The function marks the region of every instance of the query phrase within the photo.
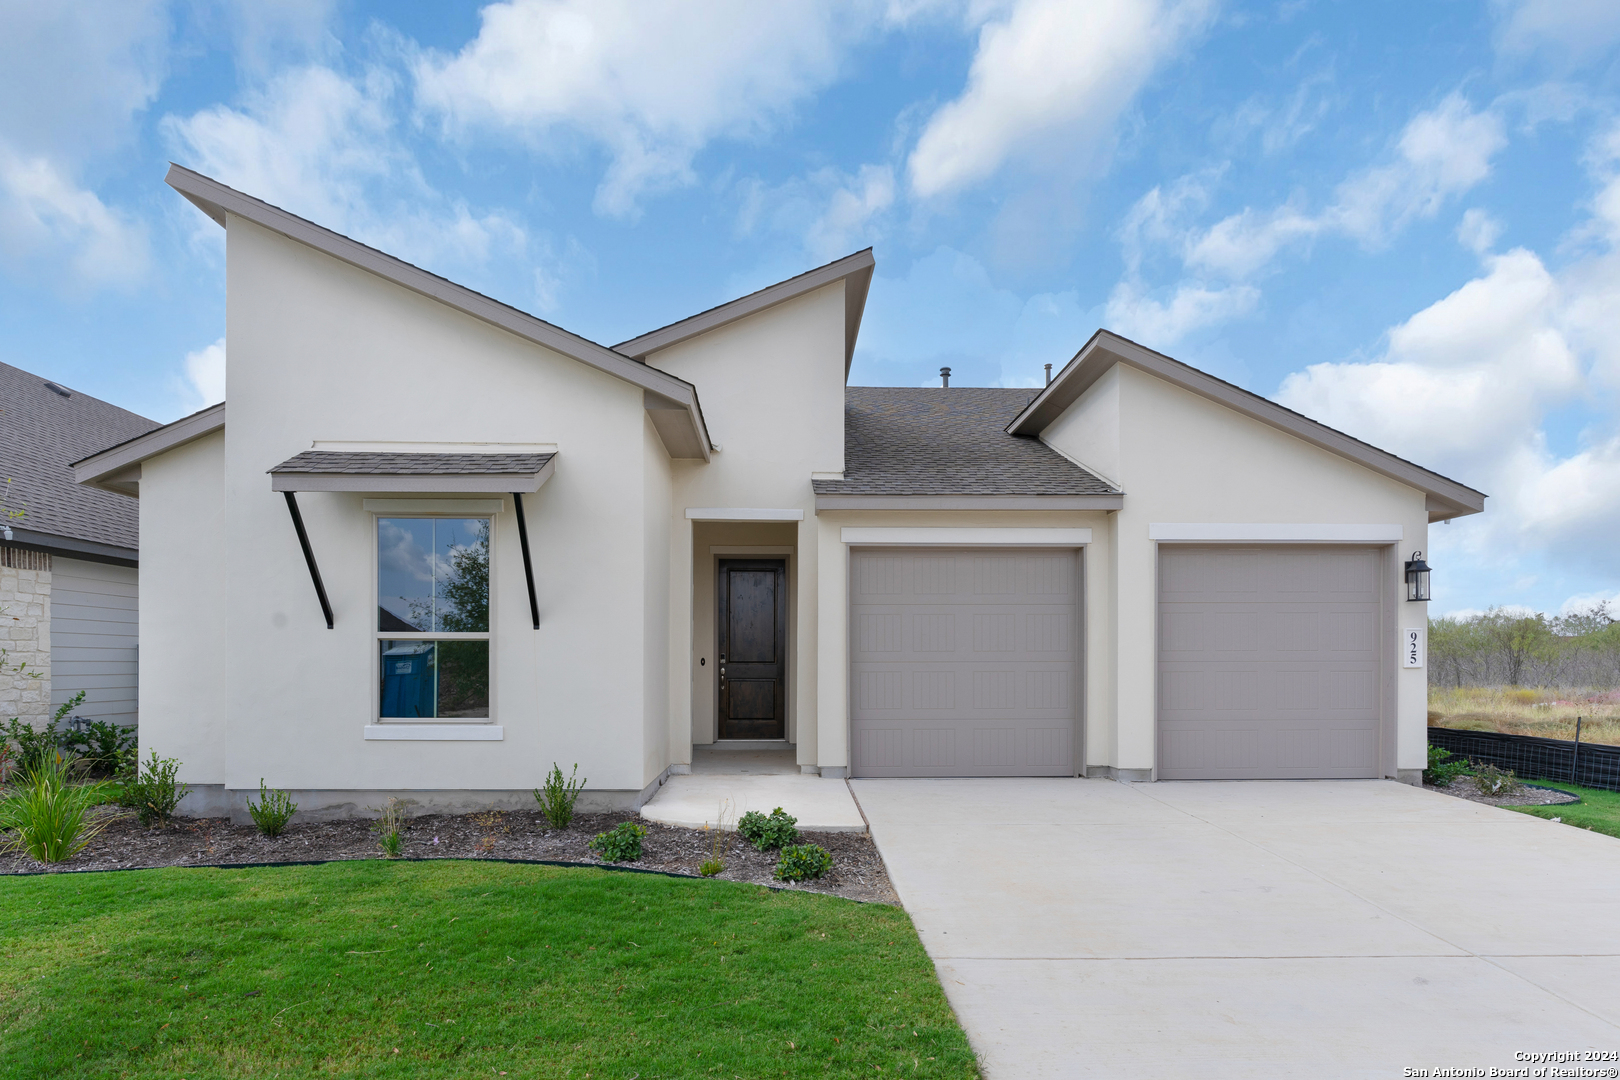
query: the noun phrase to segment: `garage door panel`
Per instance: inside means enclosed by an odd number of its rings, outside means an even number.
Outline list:
[[[1158,680],[1160,778],[1268,778],[1378,776],[1381,650],[1380,644],[1379,554],[1371,549],[1317,548],[1220,550],[1161,547]]]
[[[991,550],[854,552],[852,556],[851,657],[852,751],[856,776],[1071,775],[1074,769],[1078,576],[1072,551]]]

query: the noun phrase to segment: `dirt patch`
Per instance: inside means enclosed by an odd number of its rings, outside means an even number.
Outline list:
[[[108,807],[96,813],[116,817],[85,851],[66,863],[45,867],[20,854],[0,854],[0,874],[34,871],[85,871],[218,864],[240,864],[383,858],[369,820],[294,823],[277,839],[264,838],[252,825],[234,825],[227,819],[178,820],[168,827],[148,828]],[[711,836],[703,831],[661,825],[626,814],[580,815],[567,830],[550,830],[538,812],[495,812],[410,818],[403,833],[403,859],[482,858],[558,861],[605,866],[587,846],[594,836],[625,820],[637,820],[648,829],[641,860],[629,866],[695,876],[699,865],[709,857]],[[800,842],[823,845],[833,856],[833,869],[820,880],[785,886],[864,901],[899,904],[872,839],[864,834],[803,832]],[[761,853],[735,835],[720,879],[780,886],[772,877],[777,853]]]
[[[1559,805],[1580,802],[1578,796],[1556,789],[1527,785],[1520,792],[1510,795],[1493,795],[1481,789],[1473,777],[1464,776],[1457,779],[1449,786],[1441,787],[1426,784],[1425,789],[1477,802],[1497,806]]]

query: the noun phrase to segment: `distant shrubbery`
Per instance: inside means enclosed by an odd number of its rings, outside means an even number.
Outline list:
[[[1620,686],[1620,625],[1604,602],[1585,610],[1560,616],[1509,611],[1499,607],[1474,616],[1433,619],[1429,623],[1428,654],[1431,686],[1571,686],[1609,688]]]

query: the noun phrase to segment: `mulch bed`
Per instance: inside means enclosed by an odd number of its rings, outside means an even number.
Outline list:
[[[1510,795],[1493,795],[1481,789],[1473,777],[1464,776],[1455,779],[1450,786],[1440,787],[1425,784],[1425,789],[1477,802],[1500,807],[1542,805],[1558,805],[1579,802],[1579,797],[1560,790],[1526,784],[1520,792]]]
[[[234,825],[227,819],[178,820],[166,827],[148,828],[109,807],[96,811],[116,818],[81,854],[62,864],[46,867],[21,854],[0,854],[0,874],[47,871],[84,871],[224,864],[242,864],[383,858],[369,820],[292,823],[282,837],[267,839],[251,824]],[[629,813],[578,815],[567,830],[551,830],[538,812],[496,812],[461,815],[430,815],[410,819],[405,827],[402,859],[479,858],[555,861],[607,866],[587,847],[591,838],[624,820],[637,820],[648,829],[640,861],[623,865],[694,876],[710,853],[711,835],[703,831],[667,826],[642,820]],[[784,886],[859,900],[899,904],[872,838],[864,834],[802,832],[800,842],[818,844],[830,851],[834,866],[821,880]],[[776,852],[761,853],[735,834],[718,879],[781,886],[772,876],[778,857]]]

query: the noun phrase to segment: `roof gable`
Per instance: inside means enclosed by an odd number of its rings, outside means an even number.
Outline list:
[[[201,174],[171,163],[166,182],[223,227],[232,214],[534,343],[643,388],[648,413],[672,457],[709,459],[712,448],[694,385],[505,304],[231,188]]]
[[[1052,381],[1005,428],[1010,435],[1039,435],[1117,363],[1124,363],[1406,485],[1426,493],[1431,522],[1483,511],[1485,494],[1348,435],[1251,392],[1100,328]]]

